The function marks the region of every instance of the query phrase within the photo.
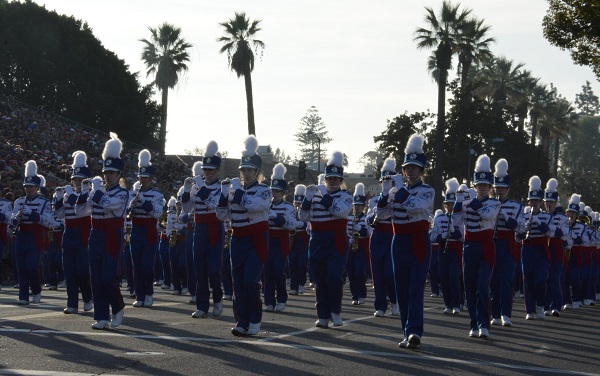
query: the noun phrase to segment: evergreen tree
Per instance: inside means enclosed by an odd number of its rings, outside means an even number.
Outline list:
[[[311,106],[307,111],[304,117],[300,120],[301,128],[295,135],[296,141],[300,147],[300,159],[308,162],[309,168],[317,170],[320,164],[323,169],[324,164],[318,162],[327,157],[327,149],[323,146],[332,141],[328,136],[328,132],[325,128],[325,124],[322,119],[316,106]]]
[[[594,94],[589,81],[586,81],[586,84],[582,86],[582,91],[580,94],[576,94],[575,104],[579,110],[578,114],[581,116],[593,116],[597,115],[600,111],[600,104],[598,96]]]

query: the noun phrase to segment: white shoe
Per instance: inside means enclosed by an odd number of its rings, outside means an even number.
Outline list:
[[[237,327],[237,326],[231,329],[231,333],[235,336],[246,336],[248,331],[245,329],[241,327]]]
[[[66,281],[64,280],[60,281],[58,284],[58,288],[65,288],[66,286]]]
[[[545,310],[544,312],[544,316],[550,316],[552,315],[552,311],[550,310]]]
[[[421,341],[420,336],[419,336],[415,334],[410,334],[408,337],[408,344],[407,348],[417,348],[421,343]]]
[[[164,282],[164,280],[159,280],[155,282],[154,281],[154,286],[161,286]]]
[[[584,299],[583,301],[583,305],[585,306],[589,306],[591,303],[590,304],[591,300],[589,299]]]
[[[471,329],[469,332],[469,337],[477,337],[479,333],[478,332],[476,329]]]
[[[231,301],[232,299],[232,295],[224,295],[223,298],[223,300]]]
[[[447,307],[447,308],[444,309],[443,314],[450,314],[452,313],[452,309]]]
[[[196,296],[194,296],[196,295],[192,296],[188,302],[190,304],[196,304]]]
[[[559,317],[560,315],[560,311],[556,309],[554,309],[551,311],[551,315],[554,317]]]
[[[544,319],[545,315],[544,314],[544,307],[540,306],[538,306],[537,309],[537,318],[540,319]]]
[[[275,311],[277,312],[281,312],[285,309],[286,305],[286,303],[277,303],[275,307]]]
[[[173,290],[171,293],[171,295],[182,295],[182,292],[178,290]]]
[[[501,325],[501,320],[497,318],[493,318],[490,322],[491,325]]]
[[[563,308],[565,310],[570,309],[574,308],[573,307],[571,303],[568,303],[564,305]]]
[[[391,313],[396,316],[400,315],[399,304],[397,303],[391,305]]]
[[[247,335],[255,335],[259,333],[261,325],[261,323],[250,323],[247,331]]]
[[[533,313],[527,313],[526,316],[526,320],[534,320],[536,315]]]
[[[41,301],[41,293],[37,294],[32,296],[32,302],[35,303],[40,303]]]
[[[439,294],[435,294],[433,293],[429,296],[432,297],[439,297]]]
[[[290,290],[289,295],[298,295],[298,291],[296,290]]]
[[[268,312],[273,312],[274,310],[274,306],[272,305],[268,305],[265,307],[265,311]]]
[[[354,305],[359,305],[359,304],[358,300],[352,300],[351,304]]]
[[[319,319],[315,322],[315,326],[321,328],[328,328],[329,324],[329,320],[325,319]]]
[[[79,309],[71,307],[66,307],[63,311],[64,314],[77,314]]]
[[[119,326],[122,322],[124,314],[124,308],[120,310],[120,311],[113,315],[113,317],[111,321],[111,328],[115,328]]]
[[[452,310],[452,314],[455,315],[459,315],[461,313],[461,309],[459,308],[453,308]]]
[[[169,289],[170,289],[170,285],[164,284],[164,282],[161,286],[161,289],[166,289],[164,290]]]
[[[343,321],[340,315],[335,313],[331,313],[331,321],[333,322],[333,326],[341,326],[343,325]]]
[[[305,293],[305,289],[304,286],[299,286],[298,290],[298,294],[303,294]]]
[[[365,304],[365,298],[359,298],[358,301],[358,305],[362,305]]]
[[[509,317],[504,315],[502,317],[501,315],[502,326],[504,326],[508,327],[512,326],[512,323]]]
[[[574,301],[572,305],[573,309],[575,309],[580,308],[581,306],[581,302],[579,301],[575,302]]]
[[[84,302],[83,308],[84,306],[84,311],[87,312],[91,311],[93,308],[93,302],[91,301],[87,301],[89,302]]]
[[[384,317],[384,311],[382,310],[377,310],[376,312],[375,310],[374,317]]]
[[[187,288],[182,288],[181,293],[183,295],[185,295],[189,293],[189,289]]]
[[[214,303],[212,315],[214,316],[212,317],[216,317],[220,316],[223,310],[223,303],[221,302],[217,303]]]
[[[143,301],[139,301],[137,300],[131,305],[134,307],[142,307],[144,306],[144,302]]]
[[[92,328],[95,329],[104,329],[109,327],[109,322],[106,320],[99,320],[92,324]]]
[[[195,318],[205,318],[207,317],[207,313],[201,310],[196,310],[196,311],[192,313],[192,317]]]
[[[479,329],[479,338],[489,338],[489,334],[488,329],[484,328],[480,328],[482,329]]]
[[[146,295],[145,300],[143,304],[144,307],[152,307],[153,303],[153,296],[151,295]]]
[[[406,338],[404,339],[397,345],[401,348],[408,348],[409,344],[407,339]]]

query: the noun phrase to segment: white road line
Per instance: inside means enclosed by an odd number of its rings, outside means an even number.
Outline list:
[[[316,346],[293,344],[287,344],[247,339],[243,340],[231,339],[224,339],[193,337],[165,336],[130,334],[109,330],[84,332],[20,329],[0,328],[0,333],[4,332],[30,334],[44,334],[63,335],[123,337],[160,340],[181,341],[189,341],[201,343],[221,343],[253,345],[284,348],[299,349],[314,351],[360,355],[365,355],[390,358],[405,359],[416,361],[422,361],[428,364],[432,361],[436,362],[449,363],[456,365],[464,365],[484,367],[491,367],[516,371],[520,373],[525,371],[551,373],[554,374],[595,376],[599,374],[534,366],[503,364],[504,363],[469,360],[464,360],[453,358],[447,358],[427,355],[414,351],[385,352],[379,351],[358,350],[347,348]],[[35,373],[31,375],[53,374],[46,372],[44,373]],[[17,373],[7,373],[10,374],[19,374]]]
[[[91,374],[85,373],[79,373],[67,372],[59,371],[61,372],[45,371],[28,370],[18,369],[0,369],[0,375],[14,375],[41,376],[48,375],[52,376],[52,375],[83,376],[97,376],[98,373]],[[128,376],[126,375],[115,375],[111,374],[111,376]]]

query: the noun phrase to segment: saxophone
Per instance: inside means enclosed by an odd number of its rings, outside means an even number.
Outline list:
[[[175,225],[178,224],[178,220],[179,212],[177,212],[173,221],[172,227],[171,231],[169,235],[169,244],[170,248],[174,248],[176,246],[178,233],[176,228]]]
[[[353,231],[352,236],[352,241],[353,239],[351,250],[356,253],[358,251],[359,245],[359,239],[360,235],[358,231]],[[353,219],[353,229],[354,229],[358,222],[359,217],[360,216],[355,213]]]
[[[230,228],[229,227],[226,231],[226,233],[224,245],[224,249],[230,249],[232,233],[232,229]]]

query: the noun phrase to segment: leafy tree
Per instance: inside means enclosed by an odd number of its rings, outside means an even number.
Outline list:
[[[600,105],[598,96],[594,94],[589,81],[586,81],[586,84],[582,86],[582,91],[580,94],[576,94],[575,104],[579,110],[579,115],[584,116],[593,116],[597,115],[600,111]]]
[[[294,135],[297,143],[300,147],[300,160],[308,161],[310,168],[317,170],[320,164],[322,169],[324,167],[324,163],[319,163],[327,154],[327,150],[324,146],[332,140],[328,135],[328,132],[325,128],[325,124],[322,119],[317,108],[315,106],[311,106],[307,111],[305,115],[301,118],[300,123],[301,127],[299,131]],[[320,156],[319,153],[319,142],[320,144]]]
[[[181,29],[171,24],[164,23],[157,28],[148,27],[151,34],[150,40],[144,39],[139,40],[144,43],[143,51],[141,57],[148,69],[146,73],[147,76],[154,75],[154,79],[153,84],[161,91],[162,97],[162,120],[159,134],[160,148],[161,155],[164,155],[166,140],[167,114],[168,104],[168,91],[176,86],[179,80],[180,75],[188,70],[189,55],[188,50],[193,46],[181,37]]]
[[[216,40],[223,44],[219,52],[222,53],[226,52],[230,69],[236,73],[238,78],[244,76],[247,103],[248,133],[256,135],[254,116],[252,84],[251,73],[254,69],[255,53],[263,50],[265,46],[263,42],[255,38],[257,33],[262,29],[259,26],[261,20],[257,19],[251,22],[245,13],[235,13],[235,16],[227,21],[219,24],[224,28],[225,35]]]
[[[569,50],[571,54],[572,59],[576,64],[590,66],[593,70],[597,78],[600,78],[600,47],[599,43],[600,37],[600,13],[599,6],[597,1],[576,0],[548,0],[549,4],[549,8],[543,20],[544,36],[550,43],[564,50]]]

